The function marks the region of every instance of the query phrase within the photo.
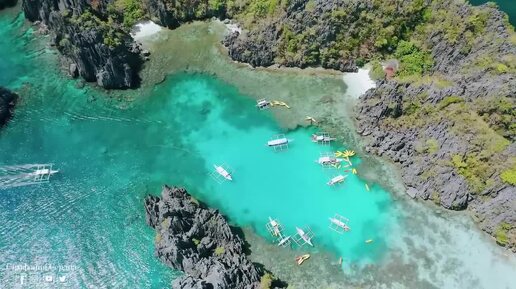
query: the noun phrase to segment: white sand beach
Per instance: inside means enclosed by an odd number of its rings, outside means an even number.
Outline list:
[[[130,33],[134,40],[139,41],[155,34],[162,30],[163,28],[157,24],[151,21],[144,21],[146,22],[142,22],[135,25]]]
[[[346,94],[353,98],[357,98],[368,90],[376,86],[375,81],[370,78],[369,74],[370,68],[366,66],[366,67],[359,69],[357,73],[343,73],[343,80],[348,88]]]

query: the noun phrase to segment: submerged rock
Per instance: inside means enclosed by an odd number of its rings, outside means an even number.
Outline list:
[[[234,231],[222,215],[216,210],[207,208],[200,204],[187,193],[185,189],[165,186],[161,197],[149,196],[145,199],[146,220],[148,224],[156,230],[156,254],[161,261],[174,268],[182,271],[186,274],[173,281],[172,288],[179,289],[209,288],[218,289],[260,289],[260,276],[265,273],[249,260],[244,251],[245,243]]]
[[[7,123],[7,122],[12,116],[16,101],[18,97],[16,94],[4,88],[0,87],[0,127],[1,127]]]
[[[16,5],[17,1],[18,0],[0,0],[0,9],[3,9],[7,7],[11,7]]]

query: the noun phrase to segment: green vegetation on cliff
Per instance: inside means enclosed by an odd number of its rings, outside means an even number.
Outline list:
[[[509,229],[510,231],[512,227],[511,224],[507,223],[503,222],[505,223],[500,223],[497,227],[495,231],[495,236],[497,243],[504,246],[508,244],[509,242],[509,237],[508,235]]]
[[[513,165],[511,165],[513,166],[502,172],[501,177],[502,181],[506,182],[506,183],[511,185],[516,186],[516,157],[514,157],[509,160]]]
[[[116,16],[121,18],[122,22],[125,27],[130,28],[145,16],[145,14],[142,2],[137,0],[116,0],[108,6],[108,11],[111,17]]]

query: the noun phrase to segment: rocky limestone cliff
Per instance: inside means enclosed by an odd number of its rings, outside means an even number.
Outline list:
[[[161,197],[149,196],[145,199],[146,220],[148,224],[156,230],[156,254],[161,261],[174,268],[183,271],[184,275],[173,281],[172,288],[179,289],[196,289],[200,288],[221,289],[260,289],[260,276],[264,273],[249,260],[244,252],[244,241],[235,233],[221,214],[216,210],[207,208],[200,204],[187,193],[185,189],[165,186]]]
[[[22,5],[26,18],[30,21],[41,21],[44,30],[48,29],[52,36],[52,42],[66,58],[72,77],[80,76],[89,82],[97,82],[99,86],[106,88],[132,88],[139,86],[138,72],[142,63],[139,46],[135,44],[129,34],[114,24],[106,20],[106,7],[110,1],[102,0],[92,2],[84,0],[73,1],[55,0],[24,0]]]
[[[392,49],[391,41],[399,35],[413,28],[418,22],[422,21],[423,11],[429,1],[405,0],[388,1],[368,0],[353,1],[343,0],[293,0],[283,2],[267,13],[252,6],[245,12],[237,15],[236,19],[244,23],[244,29],[242,33],[236,32],[226,38],[224,44],[228,47],[230,56],[235,60],[249,63],[254,66],[269,66],[273,64],[278,64],[291,67],[321,66],[325,68],[351,72],[357,71],[357,65],[362,64],[376,54]],[[254,13],[255,17],[252,22],[248,18],[249,13]]]
[[[515,165],[516,149],[515,136],[511,126],[516,120],[516,75],[513,69],[505,69],[504,60],[509,59],[515,66],[516,46],[502,12],[487,6],[482,8],[488,17],[482,32],[483,36],[471,41],[464,31],[452,45],[444,32],[436,29],[418,37],[430,50],[435,63],[431,72],[426,76],[414,81],[386,80],[379,82],[377,87],[362,96],[356,110],[358,130],[368,140],[367,151],[392,160],[401,168],[403,180],[409,192],[425,200],[430,199],[437,204],[449,209],[471,209],[482,229],[496,237],[499,244],[515,248],[516,242],[516,187],[502,180],[501,174]],[[459,22],[465,22],[475,13],[470,5],[452,5],[441,9],[455,10],[454,14]]]
[[[15,104],[18,97],[16,94],[2,87],[0,87],[0,127],[4,126],[7,122],[12,116]]]

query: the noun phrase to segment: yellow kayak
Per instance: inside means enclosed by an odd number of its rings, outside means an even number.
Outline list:
[[[369,239],[364,242],[368,244],[373,242],[373,240],[371,239]]]
[[[310,254],[306,254],[301,256],[296,257],[296,261],[298,265],[300,265],[306,260],[310,258]]]

